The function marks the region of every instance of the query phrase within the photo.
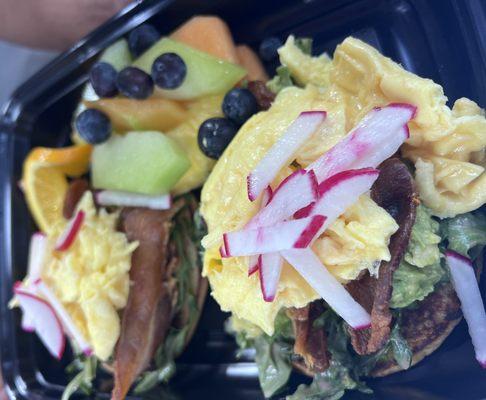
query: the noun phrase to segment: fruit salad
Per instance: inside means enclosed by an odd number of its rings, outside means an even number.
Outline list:
[[[226,24],[216,16],[196,16],[168,35],[163,35],[152,25],[142,25],[109,47],[91,67],[87,83],[73,117],[72,145],[62,148],[33,148],[25,160],[20,185],[38,230],[31,238],[27,276],[15,284],[11,306],[21,310],[23,330],[35,333],[54,359],[63,359],[67,342],[75,355],[68,369],[71,380],[62,397],[67,399],[78,390],[88,394],[100,391],[96,377],[101,370],[112,375],[112,400],[124,399],[129,391],[140,395],[169,380],[175,371],[175,360],[182,352],[194,333],[206,297],[207,281],[202,276],[199,243],[206,230],[198,212],[198,192],[218,159],[244,123],[263,108],[261,101],[273,97],[265,85],[267,75],[256,53],[246,45],[236,45]]]

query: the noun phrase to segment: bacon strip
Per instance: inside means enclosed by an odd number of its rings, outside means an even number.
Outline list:
[[[391,261],[381,263],[378,278],[372,277],[367,273],[360,279],[351,282],[346,286],[351,295],[371,314],[372,323],[371,328],[361,331],[349,330],[353,347],[358,354],[363,355],[374,353],[383,347],[389,339],[391,327],[392,317],[389,307],[392,291],[392,281],[394,272],[402,260],[410,239],[411,232],[415,219],[418,202],[418,196],[416,192],[413,179],[405,164],[398,159],[394,158],[383,162],[380,167],[380,175],[371,190],[371,196],[375,202],[389,212],[399,225],[398,231],[391,237],[389,247],[391,255]]]
[[[323,305],[321,301],[316,301],[302,308],[296,309],[295,308],[287,310],[287,312],[292,321],[295,335],[294,353],[302,356],[305,364],[305,368],[314,373],[324,372],[329,366],[329,359],[327,351],[327,337],[323,327],[313,327],[314,321],[323,313],[324,309]]]
[[[78,178],[73,180],[69,185],[65,197],[63,207],[63,214],[64,218],[68,220],[72,218],[77,205],[79,201],[82,197],[84,193],[90,189],[89,184],[87,180],[82,178]]]
[[[139,245],[132,255],[132,266],[130,272],[131,286],[127,305],[123,313],[120,338],[116,347],[114,367],[115,384],[112,395],[112,400],[120,400],[124,399],[132,384],[139,374],[148,367],[155,351],[159,345],[165,338],[172,321],[172,294],[166,279],[166,273],[173,267],[169,249],[169,242],[172,216],[180,209],[176,204],[172,209],[167,211],[151,210],[143,208],[124,209],[121,218],[122,229],[127,235],[128,241],[138,241]]]

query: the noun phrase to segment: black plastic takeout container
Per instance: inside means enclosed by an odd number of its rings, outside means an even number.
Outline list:
[[[290,33],[314,37],[315,53],[326,51],[332,54],[336,44],[349,35],[361,38],[403,65],[406,69],[441,83],[451,102],[464,95],[486,106],[486,2],[482,0],[331,0],[269,1],[263,0],[157,1],[147,0],[114,18],[50,64],[17,90],[5,108],[0,125],[0,323],[0,348],[1,370],[8,396],[19,399],[59,399],[67,379],[64,369],[69,361],[69,354],[59,363],[50,357],[36,338],[20,329],[19,314],[8,309],[7,304],[12,294],[12,283],[25,275],[28,240],[35,228],[21,193],[17,188],[23,159],[32,146],[62,146],[68,144],[71,118],[89,67],[105,47],[138,25],[148,20],[166,34],[194,14],[217,14],[228,22],[237,42],[250,44],[256,49],[262,38],[275,34],[283,39]],[[262,399],[256,376],[256,369],[249,357],[237,360],[233,340],[224,331],[223,324],[226,317],[212,300],[208,300],[199,328],[189,348],[179,360],[178,372],[169,389],[162,389],[144,398],[173,399]],[[464,321],[434,354],[409,371],[368,382],[375,392],[372,396],[356,393],[346,394],[347,399],[478,399],[486,397],[486,374],[475,361]],[[296,385],[305,378],[294,376],[291,383]],[[98,398],[109,398],[107,394],[100,393]],[[480,286],[485,289],[484,278]]]

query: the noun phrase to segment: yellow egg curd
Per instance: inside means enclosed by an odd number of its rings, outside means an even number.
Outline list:
[[[45,282],[54,292],[65,307],[79,329],[93,348],[95,355],[102,360],[107,360],[112,354],[120,333],[120,319],[118,311],[125,307],[129,292],[129,272],[131,264],[131,255],[138,243],[128,243],[125,235],[115,229],[119,213],[109,213],[104,209],[96,210],[91,192],[85,192],[76,209],[85,211],[85,218],[81,228],[73,243],[66,252],[50,251],[42,275]],[[55,239],[66,229],[67,220],[57,225],[49,235],[50,248],[54,248]]]

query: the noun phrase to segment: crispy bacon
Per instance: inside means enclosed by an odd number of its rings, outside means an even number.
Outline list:
[[[380,175],[371,190],[371,196],[376,203],[387,210],[399,225],[399,229],[391,238],[389,247],[392,259],[388,262],[382,262],[379,271],[378,278],[373,277],[368,273],[358,280],[353,281],[346,285],[351,294],[371,315],[372,321],[371,328],[359,332],[349,328],[353,347],[358,354],[362,355],[374,353],[383,347],[389,339],[392,319],[389,304],[392,293],[392,284],[393,274],[401,261],[409,242],[412,228],[415,220],[416,210],[418,203],[418,197],[414,185],[414,181],[405,164],[398,159],[394,158],[383,162],[380,167]]]
[[[115,353],[114,373],[115,377],[115,384],[112,395],[112,400],[120,400],[124,399],[130,387],[139,374],[148,367],[155,351],[159,345],[164,340],[173,318],[172,303],[173,294],[166,273],[174,268],[174,260],[171,256],[169,242],[172,218],[180,207],[177,203],[172,209],[167,211],[151,210],[143,208],[124,209],[121,216],[121,228],[126,234],[129,241],[138,241],[139,245],[132,255],[132,266],[130,272],[131,286],[127,305],[123,313],[120,338]]]
[[[302,308],[297,309],[293,308],[288,310],[287,312],[292,321],[295,336],[294,353],[302,357],[305,364],[305,368],[314,373],[324,372],[329,366],[329,359],[327,351],[327,339],[325,330],[321,327],[314,327],[314,321],[323,313],[324,309],[323,305],[321,301],[315,301]]]
[[[89,184],[86,179],[78,178],[80,179],[75,179],[69,184],[68,189],[65,196],[63,207],[63,214],[64,218],[68,220],[72,218],[77,205],[79,201],[83,195],[89,188]]]

